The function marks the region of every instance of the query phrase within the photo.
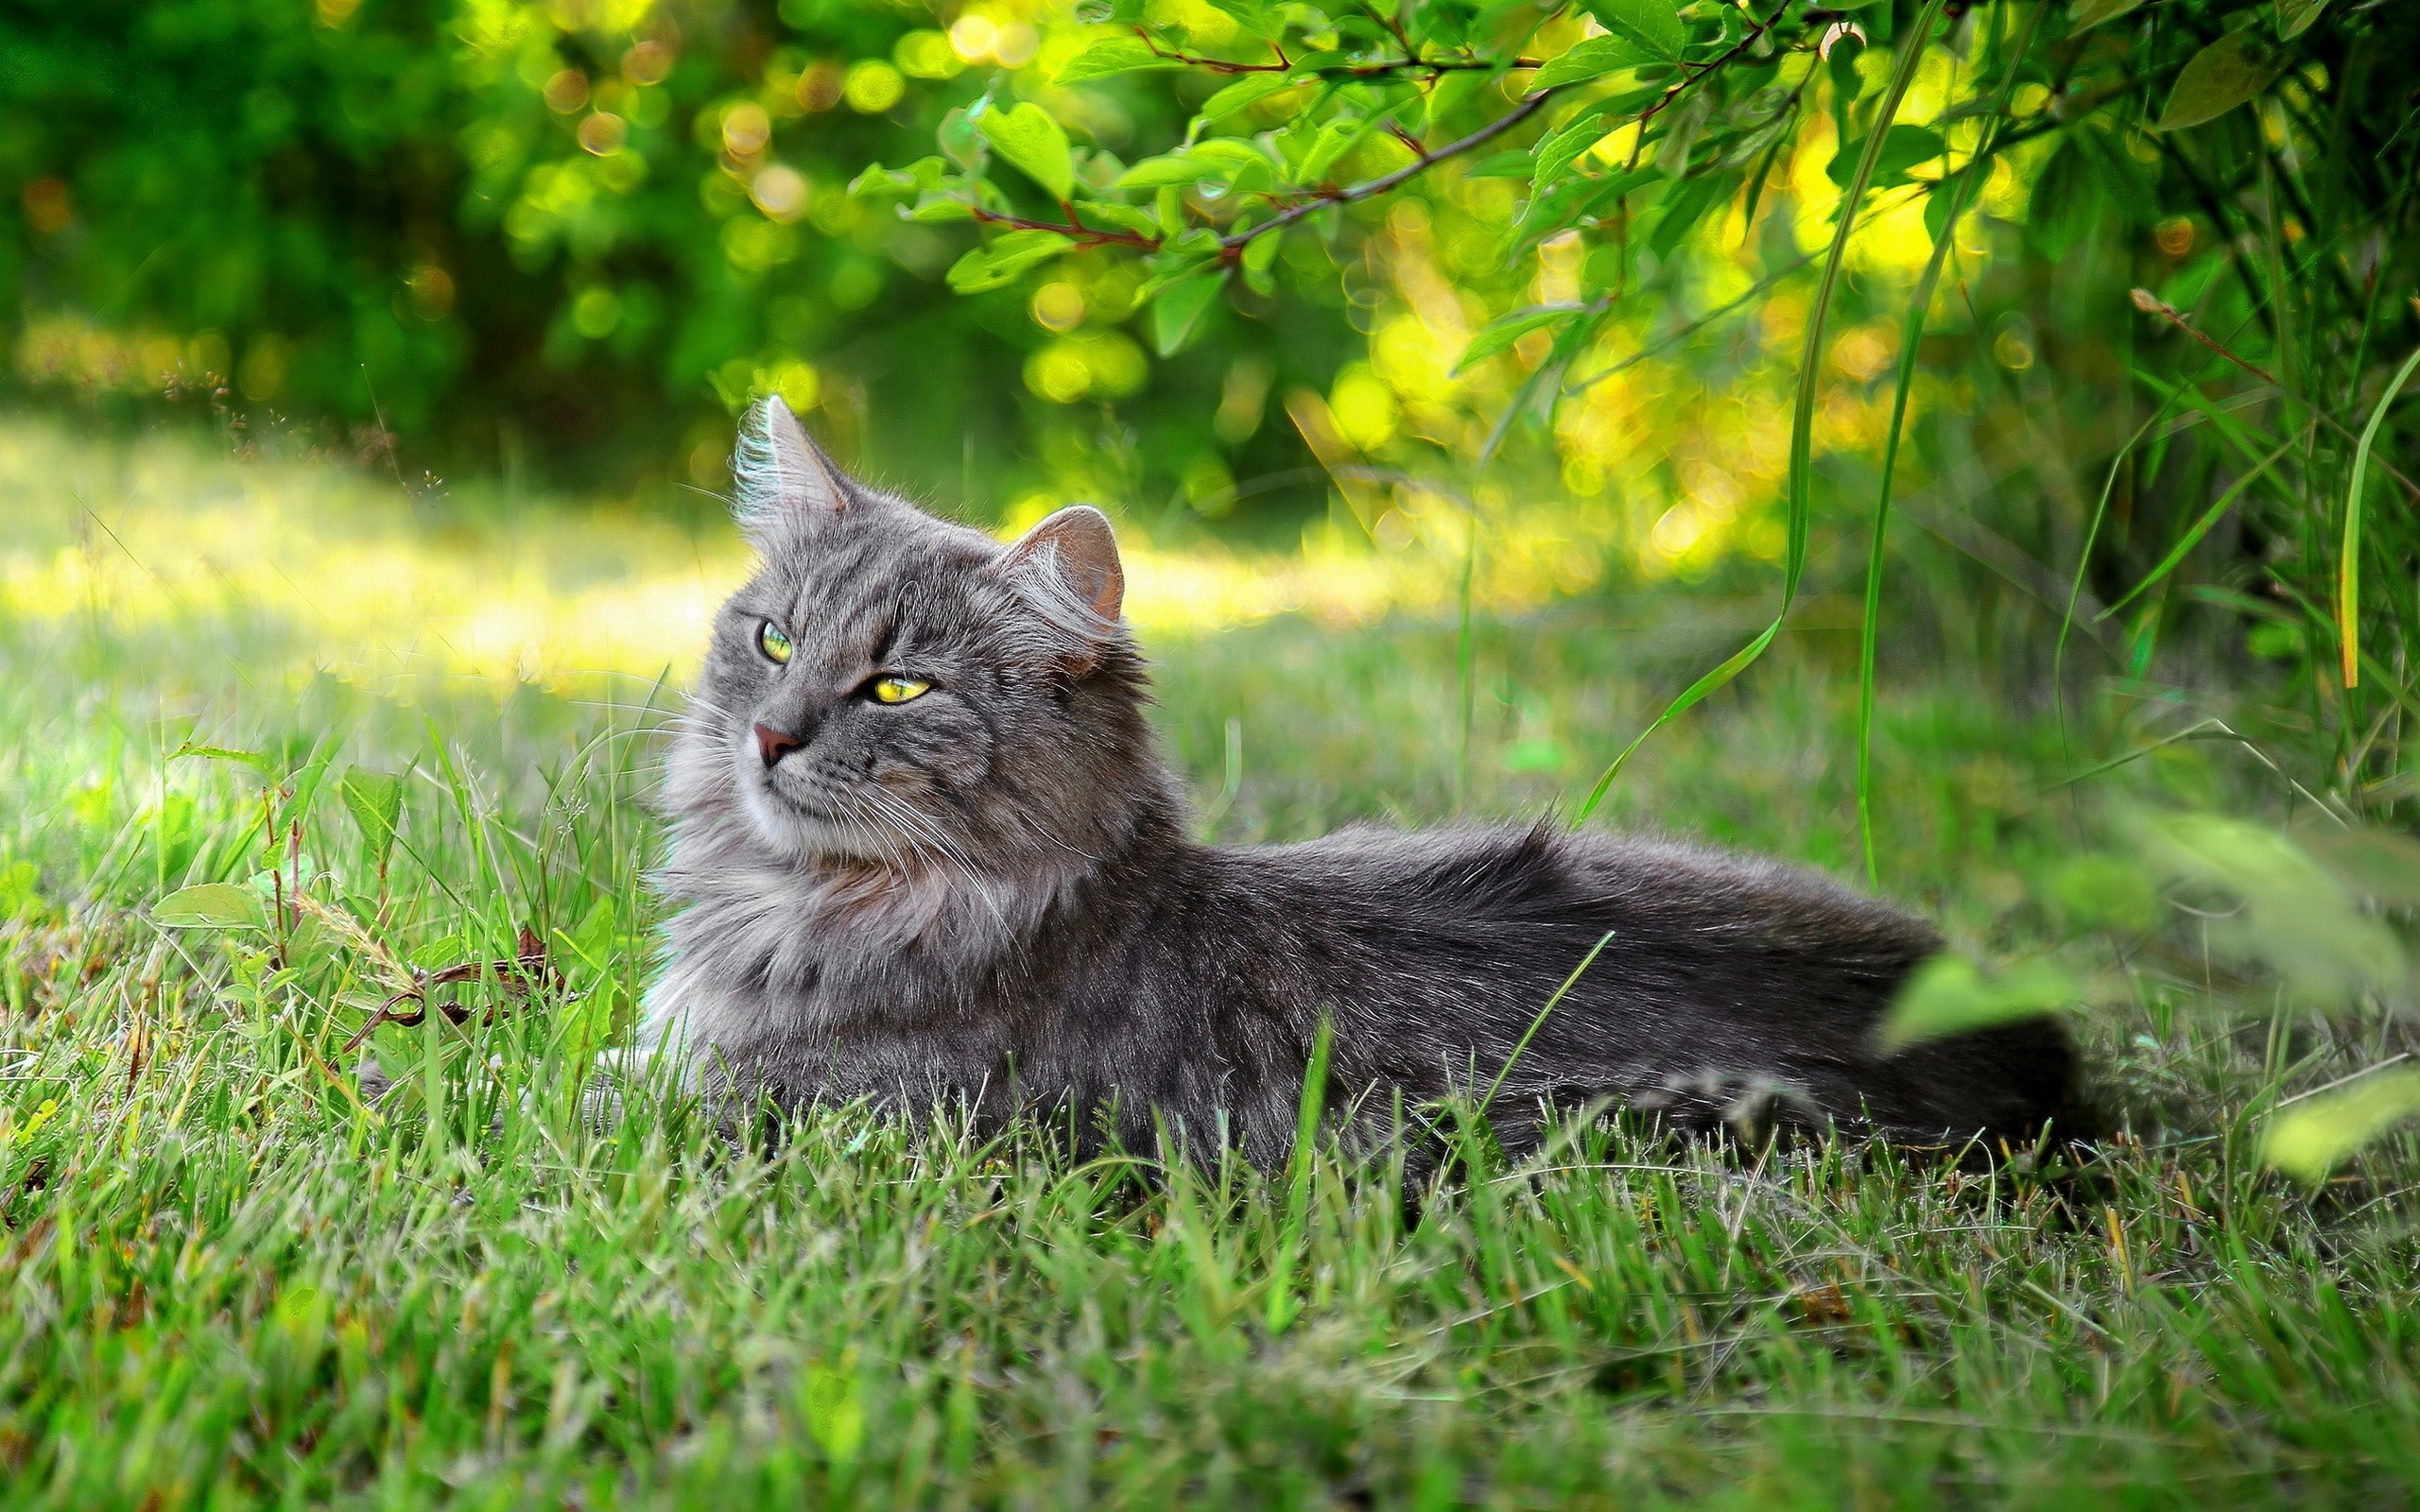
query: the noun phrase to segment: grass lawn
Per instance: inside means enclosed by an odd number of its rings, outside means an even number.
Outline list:
[[[2132,800],[2254,801],[2253,763],[2195,744],[2062,790],[2059,775],[2224,709],[2179,690],[2101,687],[2061,725],[2020,681],[1898,666],[1878,719],[1884,882],[1979,954],[2054,954],[2095,984],[2081,1028],[2106,1097],[2132,1127],[2078,1183],[2016,1163],[1986,1177],[1844,1146],[1719,1153],[1582,1126],[1516,1170],[1482,1162],[1407,1222],[1393,1176],[1306,1159],[1278,1178],[1059,1160],[1031,1133],[993,1142],[843,1109],[802,1122],[770,1151],[730,1143],[676,1103],[642,1097],[602,1129],[582,1118],[580,1087],[647,973],[654,724],[678,696],[648,660],[700,618],[735,562],[728,535],[591,512],[408,499],[347,474],[220,462],[166,443],[82,453],[53,429],[0,430],[0,1505],[1077,1505],[2388,1506],[2420,1482],[2420,1293],[2407,1204],[2420,1152],[2390,1138],[2316,1196],[2259,1168],[2258,1120],[2273,1103],[2394,1052],[2393,1026],[2256,1014],[2267,1000],[2174,950],[2062,930],[2048,883]],[[1487,600],[1476,639],[1467,744],[1455,627],[1430,610],[1189,623],[1172,600],[1146,618],[1166,732],[1223,839],[1299,838],[1357,817],[1412,823],[1567,806],[1654,703],[1728,648],[1757,605],[1610,590],[1545,604]],[[1605,810],[1609,822],[1773,851],[1858,875],[1849,765],[1853,636],[1816,617],[1746,679],[1651,742]],[[397,1086],[366,1105],[346,1046],[412,971],[491,963],[439,995],[467,1012],[380,1026],[366,1040]],[[172,927],[152,905],[207,883],[214,891]]]

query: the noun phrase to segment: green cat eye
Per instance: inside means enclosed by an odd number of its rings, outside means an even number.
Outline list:
[[[928,691],[931,685],[927,680],[896,676],[887,676],[876,679],[871,685],[871,693],[876,702],[887,705],[897,705],[912,700]]]
[[[759,646],[765,656],[776,664],[786,664],[791,659],[793,646],[789,636],[771,621],[768,620],[761,624],[757,638]]]

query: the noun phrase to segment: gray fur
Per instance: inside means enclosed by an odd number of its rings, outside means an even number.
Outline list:
[[[774,400],[752,417],[741,462],[759,573],[722,608],[694,708],[674,742],[666,794],[673,838],[661,886],[678,909],[642,1021],[641,1050],[672,1057],[694,1087],[802,1104],[869,1096],[909,1109],[962,1099],[991,1117],[1034,1105],[1108,1111],[1130,1147],[1151,1148],[1154,1115],[1198,1143],[1226,1138],[1262,1164],[1284,1159],[1318,1021],[1334,1021],[1332,1100],[1358,1099],[1364,1122],[1494,1081],[1554,989],[1609,929],[1614,937],[1515,1061],[1494,1108],[1500,1134],[1518,1146],[1549,1109],[1620,1102],[1703,1128],[1760,1103],[1799,1123],[1838,1119],[1921,1140],[2017,1136],[2069,1108],[2070,1053],[2054,1027],[2016,1025],[1881,1058],[1869,1048],[1874,1021],[1910,968],[1940,945],[1925,924],[1808,873],[1674,845],[1517,827],[1402,833],[1357,826],[1304,845],[1216,849],[1192,842],[1183,798],[1148,731],[1146,671],[1118,612],[1115,541],[1094,512],[1063,511],[1011,547],[846,479]],[[931,692],[893,707],[865,696],[870,678],[893,671],[930,680]],[[758,626],[771,619],[796,646],[786,667],[758,650]],[[769,766],[755,725],[802,742]]]

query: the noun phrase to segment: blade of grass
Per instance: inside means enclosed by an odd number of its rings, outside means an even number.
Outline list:
[[[1754,662],[1776,638],[1794,601],[1805,568],[1811,506],[1811,437],[1814,402],[1828,313],[1850,239],[1858,224],[1858,211],[1875,173],[1881,148],[1914,77],[1927,40],[1947,0],[1929,0],[1902,37],[1890,82],[1841,204],[1837,225],[1811,305],[1794,406],[1789,466],[1787,542],[1782,602],[1772,621],[1745,646],[1696,680],[1611,761],[1574,816],[1575,829],[1592,816],[1627,762],[1651,735]]]
[[[2338,616],[2342,676],[2344,688],[2358,687],[2360,656],[2359,621],[2360,555],[2363,517],[2363,493],[2376,438],[2390,407],[2420,362],[2420,349],[2415,349],[2389,382],[2361,433],[2352,463],[2339,567]]]
[[[1566,977],[1534,1017],[1493,1080],[1485,1096],[1478,1107],[1482,1115],[1493,1103],[1506,1079],[1532,1039],[1563,999],[1585,972],[1615,936],[1616,931],[1608,930]]]
[[[2036,6],[2010,56],[1975,151],[1950,189],[1950,204],[1926,266],[1911,296],[1896,377],[1870,541],[1860,633],[1857,786],[1858,830],[1869,885],[1879,888],[1878,861],[1873,833],[1871,739],[1882,576],[1893,485],[1918,352],[1931,301],[1967,198],[1992,157],[1992,149],[2016,74],[2028,52],[2047,7]]]
[[[2237,479],[2201,518],[2184,534],[2164,559],[2132,589],[2102,610],[2096,620],[2105,621],[2176,568],[2249,487],[2270,470],[2302,438],[2290,435],[2254,467]]]

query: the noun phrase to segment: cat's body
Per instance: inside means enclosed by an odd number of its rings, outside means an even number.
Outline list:
[[[1841,1122],[1930,1142],[2019,1136],[2067,1111],[2072,1057],[2054,1027],[2015,1026],[1879,1057],[1871,1031],[1900,981],[1940,943],[1924,924],[1802,871],[1660,844],[1511,828],[1398,833],[1357,827],[1305,845],[1224,849],[1192,843],[1178,785],[1151,748],[1140,662],[1117,620],[1118,567],[1105,521],[1066,510],[1012,548],[846,482],[815,453],[786,411],[768,405],[742,453],[765,572],[725,608],[695,715],[676,741],[667,793],[674,840],[662,885],[678,905],[641,1037],[703,1088],[769,1093],[786,1107],[865,1096],[908,1108],[962,1100],[986,1116],[1031,1107],[1109,1110],[1129,1147],[1151,1148],[1155,1120],[1199,1146],[1231,1141],[1262,1164],[1284,1159],[1319,1022],[1333,1023],[1330,1103],[1353,1102],[1365,1128],[1449,1092],[1495,1092],[1497,1131],[1518,1145],[1548,1108],[1618,1102],[1696,1127],[1754,1113]],[[1601,938],[1604,947],[1542,1022],[1539,1013]]]

